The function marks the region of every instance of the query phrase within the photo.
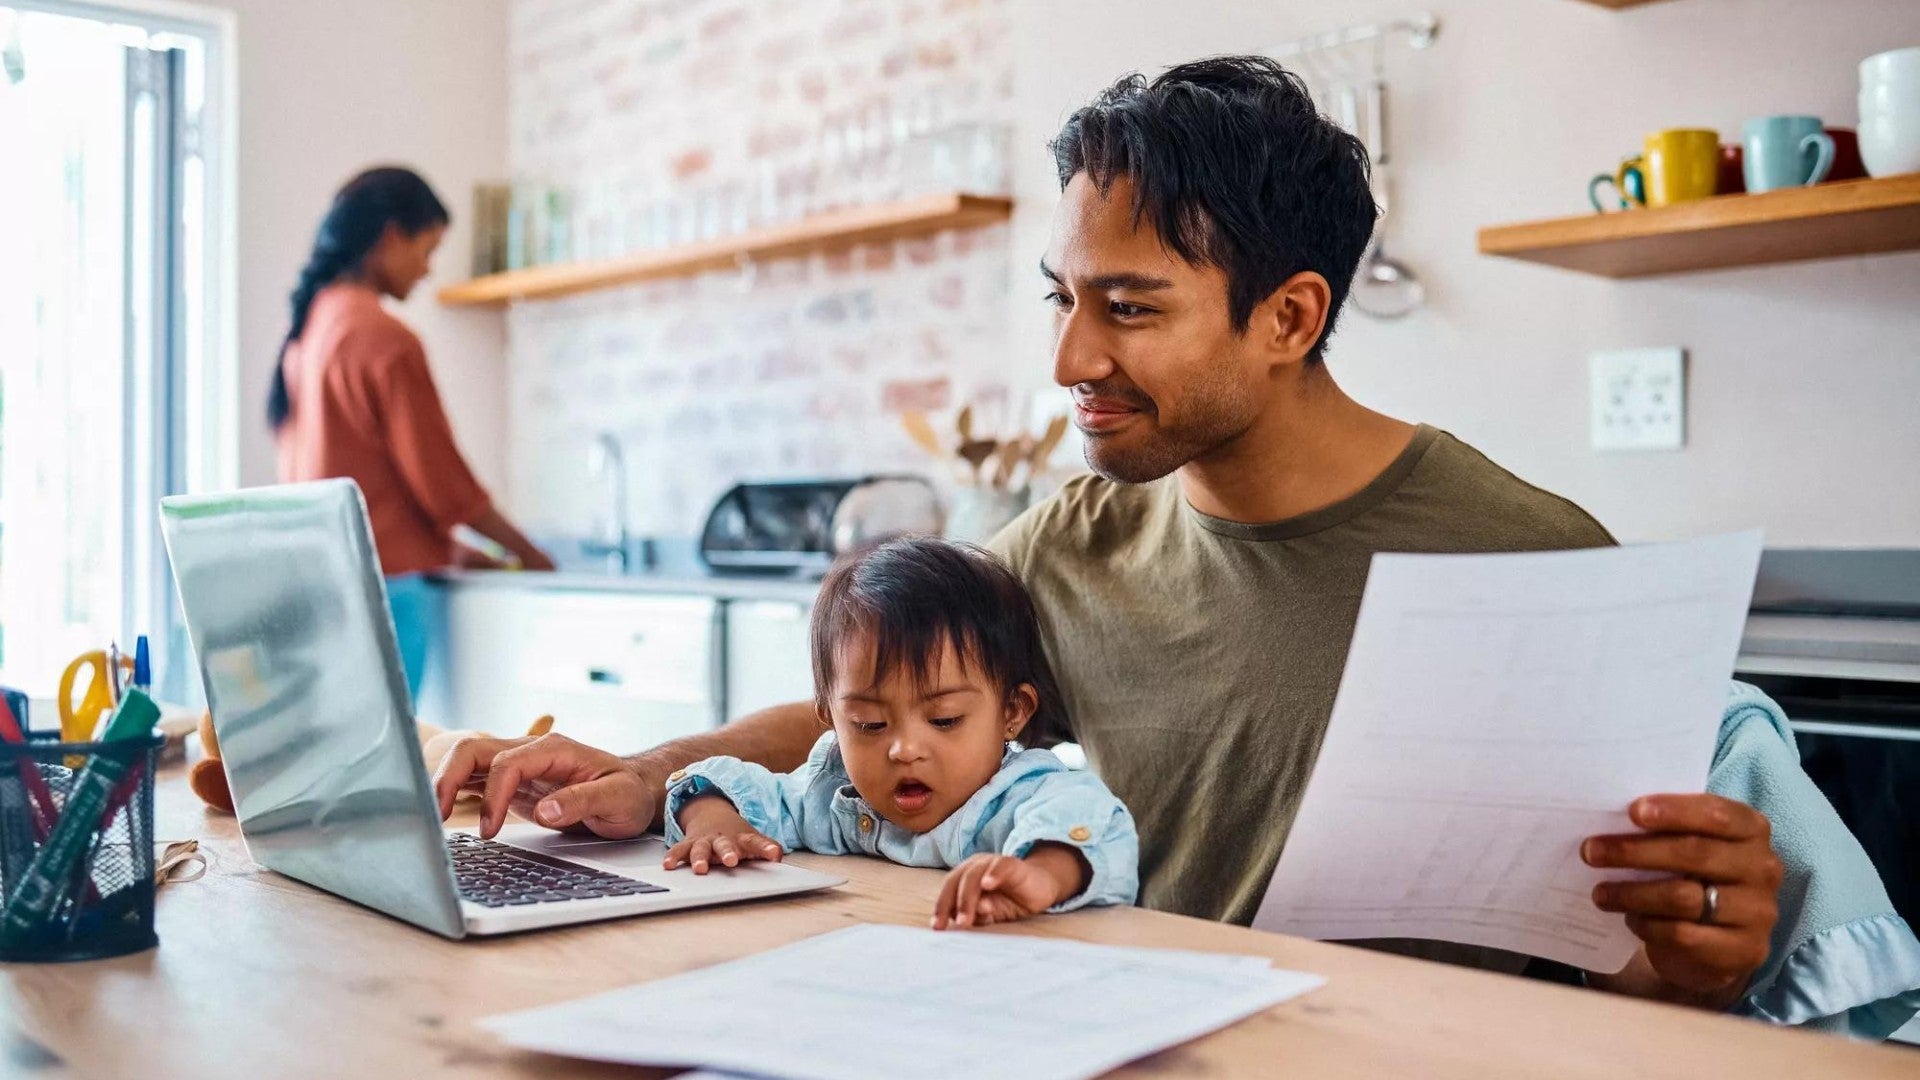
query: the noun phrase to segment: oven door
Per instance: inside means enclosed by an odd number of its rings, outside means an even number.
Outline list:
[[[1772,696],[1791,720],[1804,769],[1825,794],[1876,865],[1895,908],[1912,925],[1920,927],[1920,684],[1865,680],[1743,674],[1738,677],[1755,684]]]

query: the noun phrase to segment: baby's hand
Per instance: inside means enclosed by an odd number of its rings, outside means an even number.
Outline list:
[[[709,794],[695,798],[683,806],[679,816],[685,838],[669,849],[662,864],[669,871],[689,862],[695,874],[706,874],[714,861],[730,868],[745,860],[760,859],[779,862],[784,852],[778,843],[754,830],[725,796]]]
[[[1089,874],[1080,854],[1063,845],[1047,843],[1036,846],[1025,859],[999,854],[976,854],[952,869],[944,881],[931,922],[932,929],[990,925],[1015,921],[1038,914],[1079,893],[1085,886]]]

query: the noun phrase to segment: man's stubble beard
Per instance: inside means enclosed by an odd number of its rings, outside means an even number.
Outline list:
[[[1084,435],[1084,457],[1089,468],[1106,479],[1122,484],[1142,484],[1159,480],[1199,457],[1206,456],[1249,432],[1258,416],[1255,405],[1245,394],[1223,384],[1210,396],[1218,403],[1200,422],[1183,428],[1157,429],[1142,445],[1124,450],[1108,445],[1099,436]]]

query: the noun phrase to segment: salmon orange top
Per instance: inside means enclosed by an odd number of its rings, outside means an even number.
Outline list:
[[[396,575],[445,567],[452,561],[452,528],[477,520],[492,504],[459,452],[418,337],[384,308],[376,292],[358,283],[335,283],[317,293],[301,336],[287,346],[284,361],[291,411],[277,434],[279,474],[284,483],[343,477],[357,481],[364,495],[384,573]]]

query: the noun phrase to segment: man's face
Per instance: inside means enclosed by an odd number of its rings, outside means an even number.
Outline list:
[[[1251,336],[1233,332],[1229,316],[1226,275],[1218,267],[1190,265],[1166,247],[1150,221],[1132,222],[1132,184],[1117,178],[1104,197],[1083,172],[1070,180],[1055,214],[1053,236],[1042,267],[1055,309],[1055,382],[1074,391],[1076,425],[1085,436],[1087,462],[1098,474],[1130,484],[1155,480],[1234,441],[1252,426],[1268,393],[1269,361],[1253,347]]]

